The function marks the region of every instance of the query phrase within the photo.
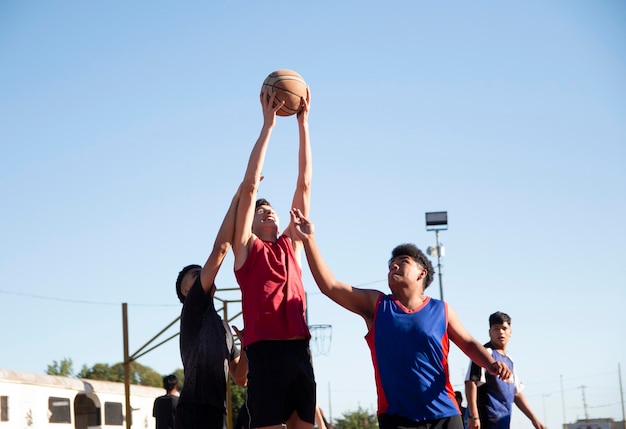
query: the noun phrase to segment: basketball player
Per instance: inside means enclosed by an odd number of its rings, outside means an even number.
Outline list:
[[[306,304],[301,269],[301,242],[295,234],[290,223],[279,236],[279,217],[266,199],[256,199],[266,152],[276,121],[276,114],[284,102],[274,105],[275,95],[269,96],[264,90],[261,94],[263,125],[259,136],[251,152],[242,184],[233,244],[235,274],[242,293],[242,309],[245,329],[243,343],[248,359],[248,383],[246,403],[250,416],[250,427],[280,429],[284,423],[291,429],[312,429],[315,419],[316,389],[309,345],[310,334],[305,317]],[[304,213],[309,212],[312,171],[308,118],[309,113],[310,93],[307,87],[307,97],[301,99],[301,108],[297,116],[299,135],[298,177],[292,204]]]
[[[510,315],[497,311],[489,316],[489,332],[490,340],[485,346],[495,360],[504,362],[514,372],[510,383],[506,383],[484,372],[479,366],[470,361],[465,383],[469,414],[468,419],[468,429],[509,429],[512,415],[512,405],[515,404],[531,422],[536,429],[544,429],[544,425],[539,420],[530,407],[522,392],[523,386],[516,374],[514,363],[511,357],[506,354],[506,348],[512,334]]]
[[[231,330],[216,311],[214,303],[215,285],[214,280],[232,241],[236,211],[239,198],[239,188],[233,199],[216,237],[211,253],[203,267],[196,265],[188,265],[181,270],[176,281],[176,292],[183,305],[180,322],[180,351],[184,370],[185,380],[176,409],[175,422],[175,429],[194,429],[198,428],[221,429],[225,428],[226,396],[229,371],[237,385],[246,385],[247,361],[245,355],[235,345]]]
[[[363,317],[368,331],[366,337],[373,361],[378,398],[378,419],[380,429],[412,428],[433,429],[463,429],[463,422],[449,378],[447,359],[450,339],[466,354],[492,374],[507,380],[511,373],[505,364],[495,361],[483,346],[466,331],[453,309],[446,302],[423,295],[433,278],[433,266],[422,251],[412,244],[402,244],[393,249],[389,262],[388,283],[392,293],[388,295],[376,290],[356,288],[337,280],[324,261],[315,242],[313,226],[298,208],[291,210],[291,220],[295,232],[302,241],[312,274],[320,290],[339,305]]]

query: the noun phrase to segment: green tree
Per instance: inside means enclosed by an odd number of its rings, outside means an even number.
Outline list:
[[[341,418],[336,419],[335,424],[336,429],[378,429],[378,423],[375,415],[360,407],[355,411],[344,412]]]
[[[78,378],[82,378],[98,380],[117,381],[114,378],[112,369],[109,364],[101,363],[96,363],[91,369],[84,364],[81,370],[78,374]]]
[[[231,403],[232,407],[233,417],[235,419],[240,408],[245,401],[246,393],[246,388],[235,384],[231,377],[229,377],[230,386],[231,392]]]
[[[124,367],[123,363],[117,363],[112,366],[104,363],[97,363],[91,368],[84,365],[81,370],[78,376],[81,378],[119,382],[124,383]],[[149,367],[142,365],[137,362],[131,362],[130,367],[130,383],[132,384],[156,387],[162,387],[162,375],[158,373]]]
[[[124,366],[121,362],[111,365],[104,363],[96,363],[92,368],[84,364],[81,369],[75,376],[80,378],[118,382],[124,382]],[[130,383],[133,384],[156,387],[162,387],[162,380],[163,376],[152,369],[137,362],[131,362],[130,367]],[[69,358],[64,358],[58,362],[55,360],[52,364],[47,366],[46,374],[50,375],[56,375],[69,377],[74,376],[73,371],[73,361]],[[179,379],[179,390],[184,383],[184,374],[183,369],[179,368],[173,372]]]
[[[51,375],[55,375],[69,377],[73,375],[73,363],[72,359],[65,357],[59,362],[53,361],[52,365],[47,366],[46,374]]]
[[[234,425],[240,410],[245,401],[246,395],[246,388],[238,385],[234,383],[233,379],[229,375],[229,380],[231,403],[230,417]]]

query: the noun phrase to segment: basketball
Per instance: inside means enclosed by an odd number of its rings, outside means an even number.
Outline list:
[[[301,97],[306,99],[306,94],[307,84],[300,74],[292,70],[284,69],[280,69],[269,74],[263,83],[262,90],[267,90],[269,95],[276,94],[275,99],[275,105],[283,101],[286,103],[277,111],[277,115],[282,116],[290,116],[300,111]]]

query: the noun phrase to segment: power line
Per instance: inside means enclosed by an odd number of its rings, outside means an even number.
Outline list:
[[[0,293],[11,295],[20,296],[44,300],[71,303],[81,304],[100,305],[119,306],[121,302],[111,302],[82,300],[66,298],[62,298],[47,296],[32,294],[18,292],[8,291],[0,289]],[[127,304],[137,307],[176,307],[180,306],[180,304]]]
[[[116,306],[120,306],[120,302],[111,302],[99,301],[83,300],[40,295],[10,291],[0,289],[0,293],[9,295],[13,295],[44,300],[80,304]],[[139,304],[128,303],[129,306],[140,307],[179,307],[181,304],[147,304],[143,303]],[[378,280],[355,285],[355,287],[361,287],[385,281],[386,280]],[[314,292],[309,295],[321,294],[321,292]]]

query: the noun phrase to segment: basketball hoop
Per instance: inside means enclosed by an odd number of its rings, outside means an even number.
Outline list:
[[[311,334],[310,348],[315,356],[320,355],[328,355],[330,349],[330,345],[332,340],[332,325],[324,324],[326,325],[314,325],[308,326]]]

